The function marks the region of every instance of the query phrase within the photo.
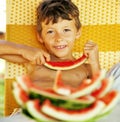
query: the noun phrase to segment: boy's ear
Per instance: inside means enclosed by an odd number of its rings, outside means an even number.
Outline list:
[[[81,28],[77,31],[76,35],[76,39],[78,39],[81,35]]]
[[[39,33],[37,31],[37,38],[40,43],[43,43],[43,41]]]

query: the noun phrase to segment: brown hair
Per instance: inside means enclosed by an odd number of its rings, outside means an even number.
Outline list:
[[[46,24],[49,24],[50,20],[53,24],[58,22],[59,17],[63,18],[61,19],[72,20],[70,19],[74,18],[76,27],[78,30],[81,26],[81,24],[79,18],[79,11],[76,5],[70,0],[42,0],[44,1],[40,3],[37,9],[37,30],[39,33],[40,35],[42,30],[41,22],[46,21]]]

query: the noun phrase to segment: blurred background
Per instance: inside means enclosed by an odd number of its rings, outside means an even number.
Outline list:
[[[0,117],[2,117],[4,113],[4,80],[5,66],[5,61],[1,59],[0,60]],[[5,39],[6,27],[6,0],[1,0],[0,3],[0,40],[4,40]]]

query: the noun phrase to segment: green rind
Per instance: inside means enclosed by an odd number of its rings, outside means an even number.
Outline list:
[[[28,109],[26,109],[29,114],[37,121],[42,122],[56,122],[54,120],[49,118],[42,113],[41,110],[39,112],[35,110],[34,103],[33,101],[28,101],[26,104],[26,108]]]
[[[28,111],[26,107],[24,108],[22,108],[22,114],[23,114],[31,119],[34,119],[32,115],[31,117],[31,115]],[[25,104],[25,106],[26,106],[26,105]]]
[[[29,93],[30,94],[30,98],[33,99],[37,99],[35,98],[40,99],[41,103],[42,103],[47,99],[48,99],[56,106],[62,107],[64,108],[73,110],[74,108],[74,110],[81,109],[85,108],[91,105],[94,101],[86,101],[82,100],[72,99],[71,98],[57,95],[54,95],[54,94],[43,91],[40,91],[35,89],[31,89]]]
[[[79,112],[75,114],[76,113],[72,114],[71,112],[69,113],[67,113],[63,111],[64,112],[60,111],[58,110],[60,109],[56,110],[56,109],[51,107],[50,109],[48,106],[44,105],[42,107],[42,111],[46,114],[57,119],[61,120],[62,121],[66,121],[67,122],[67,121],[71,122],[75,121],[78,122],[76,121],[83,122],[87,122],[88,120],[88,122],[92,120],[93,120],[94,116],[95,117],[101,112],[105,105],[102,101],[98,101],[96,107],[94,109],[90,110],[88,111],[90,112],[87,112],[83,114],[84,113],[79,113]]]

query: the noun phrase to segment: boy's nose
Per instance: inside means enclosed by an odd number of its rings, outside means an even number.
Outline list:
[[[60,38],[55,40],[57,41],[55,42],[61,42],[63,40]]]
[[[62,41],[62,38],[60,34],[58,33],[57,32],[55,41],[59,42]]]

